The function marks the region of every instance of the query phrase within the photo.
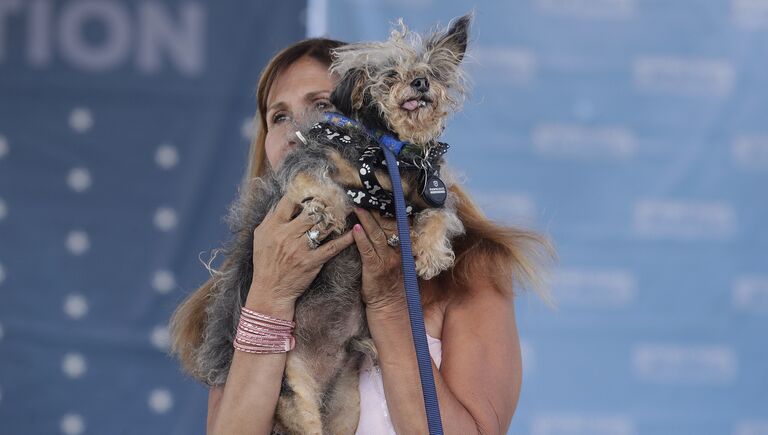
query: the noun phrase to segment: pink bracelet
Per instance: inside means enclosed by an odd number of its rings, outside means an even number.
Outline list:
[[[295,322],[286,320],[280,319],[256,312],[249,309],[243,306],[241,312],[242,313],[257,320],[259,320],[279,326],[286,326],[291,328],[295,327]]]
[[[295,347],[295,339],[292,334],[295,322],[280,319],[256,312],[242,306],[241,314],[233,344],[234,348],[243,352],[261,354],[288,352]]]

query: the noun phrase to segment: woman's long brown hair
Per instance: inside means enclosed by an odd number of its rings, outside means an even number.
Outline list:
[[[279,75],[300,58],[307,56],[328,66],[332,63],[331,50],[344,44],[343,42],[324,38],[312,38],[300,41],[284,49],[274,56],[264,69],[259,79],[257,91],[257,115],[254,119],[256,126],[256,132],[251,142],[248,161],[244,182],[254,177],[261,177],[267,170],[265,143],[267,128],[266,116],[268,92]],[[196,371],[194,355],[202,341],[206,317],[206,309],[215,281],[212,276],[199,288],[191,294],[177,307],[170,320],[171,353],[177,355],[181,362],[184,371],[194,376]],[[227,258],[221,268],[226,268]]]
[[[458,214],[465,227],[465,234],[453,242],[456,260],[453,268],[446,271],[434,279],[441,291],[424,299],[425,303],[460,295],[463,290],[480,282],[489,283],[498,291],[511,296],[514,287],[528,288],[537,291],[549,301],[545,279],[548,263],[556,259],[555,249],[548,238],[534,231],[501,225],[488,219],[465,191],[457,184],[450,189],[457,200]],[[267,129],[266,116],[266,104],[269,90],[279,74],[300,58],[308,56],[330,66],[332,49],[341,46],[343,42],[322,38],[314,38],[301,41],[288,47],[276,55],[265,68],[260,77],[257,90],[258,122],[255,135],[250,146],[248,163],[243,186],[250,179],[264,175],[268,169],[265,147]],[[213,276],[186,298],[174,312],[170,321],[171,352],[180,358],[183,370],[192,376],[196,376],[195,352],[201,343],[206,319],[206,307],[215,282]],[[222,268],[226,268],[228,259],[224,259]]]

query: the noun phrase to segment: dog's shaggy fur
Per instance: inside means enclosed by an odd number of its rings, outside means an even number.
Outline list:
[[[308,139],[306,145],[288,154],[277,172],[251,182],[231,208],[227,220],[234,237],[224,251],[230,259],[227,268],[214,272],[215,285],[208,307],[203,343],[196,353],[197,362],[208,385],[220,385],[225,382],[233,353],[232,345],[241,308],[245,302],[252,278],[253,230],[282,196],[287,195],[304,206],[315,219],[317,230],[331,239],[348,229],[353,205],[345,192],[345,187],[362,188],[356,163],[364,149],[373,140],[363,129],[349,128],[347,133],[353,146],[336,146],[308,127],[302,129],[302,136]],[[367,355],[375,359],[375,350],[367,328],[364,306],[360,296],[361,262],[357,248],[354,244],[327,262],[309,288],[296,302],[295,319],[296,347],[288,353],[283,384],[278,404],[274,432],[296,434],[354,434],[359,418],[358,376],[362,359]],[[336,109],[369,127],[381,129],[417,146],[425,154],[436,142],[443,129],[446,116],[458,108],[463,97],[462,75],[459,67],[466,49],[470,16],[458,18],[447,30],[438,31],[424,40],[401,26],[387,42],[354,44],[336,49],[332,70],[340,74],[341,80],[331,97]],[[405,172],[403,176],[404,191],[408,200],[424,210],[413,215],[412,244],[419,277],[428,279],[451,267],[455,259],[450,241],[464,230],[456,212],[456,200],[450,192],[443,208],[429,208],[419,194],[422,181],[418,174]],[[388,177],[382,168],[375,171],[384,189],[391,190]],[[454,181],[444,172],[442,176],[448,188]]]

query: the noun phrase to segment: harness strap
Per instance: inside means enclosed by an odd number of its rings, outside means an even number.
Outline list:
[[[377,209],[382,216],[391,217],[396,217],[393,194],[383,189],[375,173],[377,167],[387,165],[380,165],[381,154],[382,154],[381,148],[378,146],[370,146],[366,148],[359,159],[358,174],[364,189],[347,188],[346,192],[353,202],[364,208]],[[405,211],[409,216],[415,211],[420,211],[417,206],[414,211],[414,204],[407,204]]]
[[[394,152],[389,146],[382,144],[393,189],[395,204],[397,224],[400,242],[403,276],[413,340],[416,351],[419,371],[429,431],[430,435],[443,435],[439,405],[437,397],[422,310],[419,289],[411,245],[409,224],[405,209],[405,204],[399,171]]]

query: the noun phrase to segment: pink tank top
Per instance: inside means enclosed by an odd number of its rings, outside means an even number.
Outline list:
[[[385,397],[382,377],[378,366],[373,366],[370,359],[366,359],[361,369],[359,380],[360,406],[360,417],[356,435],[370,434],[383,435],[396,435],[389,414]],[[430,355],[439,369],[441,362],[441,340],[427,335],[428,344]]]

